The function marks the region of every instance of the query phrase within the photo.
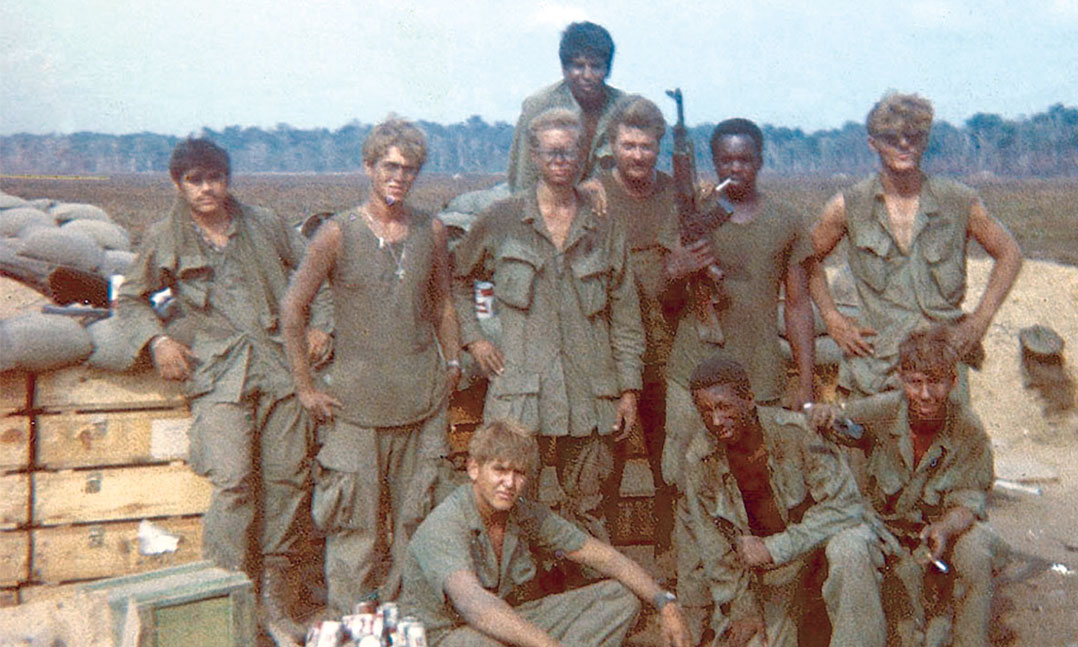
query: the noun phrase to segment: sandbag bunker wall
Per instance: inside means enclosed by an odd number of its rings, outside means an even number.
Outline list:
[[[9,605],[64,594],[80,583],[181,564],[201,559],[201,516],[208,507],[211,489],[208,481],[194,474],[185,463],[190,415],[178,386],[162,381],[154,373],[118,374],[81,366],[33,374],[14,371],[0,373],[0,592],[0,605]]]

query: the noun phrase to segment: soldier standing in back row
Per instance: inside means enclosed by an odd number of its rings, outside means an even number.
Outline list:
[[[601,158],[607,158],[611,155],[607,138],[607,122],[615,104],[624,93],[604,83],[610,72],[614,51],[614,44],[607,29],[590,22],[571,23],[562,34],[559,52],[564,80],[539,91],[524,100],[521,115],[515,128],[508,169],[508,183],[512,192],[532,189],[540,176],[541,170],[531,154],[528,126],[535,117],[551,108],[566,108],[578,113],[582,126],[582,157],[578,166],[578,180],[591,176]]]
[[[397,598],[404,553],[412,533],[431,508],[439,461],[447,454],[447,398],[460,376],[458,327],[450,296],[446,231],[440,222],[404,204],[426,157],[425,137],[413,124],[393,118],[373,128],[363,145],[364,167],[372,185],[365,203],[336,214],[319,229],[283,303],[286,344],[297,396],[317,421],[328,423],[321,428],[313,508],[315,522],[327,534],[325,563],[330,607],[337,614],[349,613],[356,601],[373,596],[388,556],[392,565],[379,594],[383,601]],[[329,279],[337,324],[335,360],[326,391],[316,388],[302,348],[305,310],[321,284]],[[387,549],[387,523],[392,525],[393,546]]]
[[[536,117],[529,125],[529,154],[542,175],[536,186],[495,204],[482,214],[454,252],[454,289],[464,345],[490,378],[483,419],[512,418],[539,434],[541,443],[556,452],[558,478],[568,500],[560,507],[563,515],[597,537],[606,541],[604,499],[617,496],[613,457],[614,437],[623,437],[636,422],[644,341],[637,295],[621,223],[593,212],[574,186],[585,147],[579,118],[567,109],[552,109]],[[500,345],[483,337],[474,310],[473,281],[492,281],[502,328]]]
[[[290,619],[286,609],[290,589],[296,585],[292,560],[302,552],[300,544],[310,531],[310,457],[313,431],[287,376],[287,362],[279,336],[278,313],[292,271],[300,265],[304,247],[303,238],[271,210],[240,204],[229,194],[230,166],[227,152],[206,139],[181,141],[173,152],[168,169],[180,195],[168,216],[150,228],[119,292],[115,314],[132,336],[148,344],[156,369],[163,379],[182,380],[194,420],[190,429],[189,464],[213,484],[212,500],[203,520],[203,553],[221,567],[247,572],[256,583],[261,575],[260,622],[270,634],[302,640],[304,629]],[[329,304],[322,298],[314,309],[309,333],[297,341],[302,358],[320,357],[329,346]],[[168,287],[178,304],[179,315],[165,327],[152,308],[148,297]],[[258,554],[250,554],[251,543],[258,545]]]
[[[953,181],[924,174],[920,163],[927,147],[933,114],[931,103],[918,96],[891,93],[880,99],[867,117],[868,145],[879,155],[881,171],[831,198],[811,234],[817,258],[822,262],[845,235],[849,237],[848,259],[860,302],[860,316],[856,321],[838,312],[821,270],[811,277],[812,294],[830,335],[846,354],[840,367],[839,386],[855,398],[898,388],[896,371],[899,343],[911,330],[935,323],[956,324],[953,341],[962,359],[957,372],[957,395],[969,401],[966,365],[978,362],[981,341],[1022,266],[1020,251],[1013,237],[986,209],[975,190]],[[987,286],[976,309],[966,315],[960,307],[966,295],[966,248],[970,238],[976,240],[995,261]]]

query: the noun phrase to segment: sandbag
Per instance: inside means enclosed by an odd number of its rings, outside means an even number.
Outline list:
[[[90,336],[76,318],[32,312],[0,321],[0,370],[19,369],[30,371],[42,371],[80,363],[91,354],[93,347]]]
[[[104,262],[104,251],[100,245],[87,235],[72,231],[66,231],[61,228],[51,229],[38,228],[32,231],[26,236],[19,254],[28,257],[47,261],[59,265],[65,265],[89,272],[96,272]]]
[[[459,195],[449,201],[444,210],[461,213],[478,214],[495,202],[510,196],[511,194],[507,183],[501,183],[488,189],[467,192]]]
[[[123,327],[119,319],[113,316],[95,322],[87,328],[94,349],[87,362],[89,366],[115,372],[125,372],[132,368],[141,351],[141,346],[128,334],[129,330]]]
[[[82,203],[56,203],[49,209],[49,213],[55,216],[60,223],[68,222],[74,220],[83,219],[108,222],[112,222],[110,216],[102,209],[94,205]]]
[[[48,198],[39,198],[27,200],[27,206],[38,209],[42,211],[49,212],[52,207],[59,203],[55,200]]]
[[[53,216],[33,207],[15,207],[0,211],[0,236],[9,237],[20,236],[23,231],[32,226],[47,227],[56,227],[56,222]]]
[[[26,200],[17,196],[11,195],[0,190],[0,209],[7,209],[17,207],[21,207],[26,205]]]
[[[72,231],[87,235],[93,239],[106,250],[113,250],[130,251],[130,245],[128,233],[121,227],[111,222],[87,219],[78,219],[68,221],[61,226],[61,230]]]
[[[126,274],[127,270],[136,257],[135,252],[116,250],[106,250],[104,261],[100,269],[100,273],[105,276],[111,276],[117,274]]]

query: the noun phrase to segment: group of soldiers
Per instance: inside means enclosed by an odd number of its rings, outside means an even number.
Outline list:
[[[450,254],[445,224],[408,206],[408,196],[426,158],[424,135],[412,124],[394,117],[372,129],[361,151],[370,186],[364,201],[327,219],[307,241],[269,210],[238,203],[231,195],[228,153],[203,138],[179,143],[169,165],[179,195],[170,214],[150,229],[118,295],[116,313],[165,378],[184,381],[191,408],[190,465],[214,485],[204,522],[204,552],[221,566],[247,572],[260,588],[259,622],[277,642],[302,639],[291,605],[311,532],[324,536],[328,614],[345,615],[362,599],[396,600],[426,625],[431,645],[621,645],[643,601],[656,609],[666,645],[796,645],[810,600],[823,600],[833,645],[987,645],[992,568],[999,542],[985,521],[985,498],[993,477],[990,444],[970,404],[965,370],[1022,265],[1018,246],[971,189],[920,171],[932,120],[931,105],[916,95],[887,94],[868,115],[869,146],[880,155],[880,173],[832,197],[816,222],[757,188],[764,144],[762,131],[746,118],[721,121],[710,140],[712,158],[733,212],[728,222],[699,241],[681,241],[672,177],[655,169],[666,121],[653,102],[606,85],[615,47],[606,29],[587,21],[568,25],[559,47],[563,80],[525,99],[510,155],[510,197],[489,206]],[[627,435],[639,426],[645,440],[655,487],[655,552],[663,583],[609,545],[608,523],[616,509]],[[474,362],[488,380],[482,425],[470,441],[466,483],[447,489],[447,401],[461,377],[461,361]],[[813,300],[844,356],[838,380],[846,408],[814,402]],[[843,237],[861,306],[856,320],[838,312],[820,263]],[[988,285],[974,311],[964,314],[966,244],[972,237],[995,259]],[[540,455],[553,464],[562,493],[557,514],[535,500]],[[475,282],[491,282],[500,326],[495,335],[476,318]],[[791,389],[774,327],[781,296],[797,377]],[[178,316],[162,322],[149,300],[167,287],[178,304]],[[860,481],[848,466],[858,456]]]

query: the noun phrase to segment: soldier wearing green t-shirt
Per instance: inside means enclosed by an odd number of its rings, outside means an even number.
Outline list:
[[[881,172],[832,197],[812,230],[812,239],[817,259],[825,259],[844,236],[850,241],[848,259],[860,302],[860,316],[855,320],[838,312],[822,272],[814,272],[810,282],[813,295],[829,333],[846,355],[840,369],[840,386],[855,398],[898,388],[896,370],[899,342],[912,330],[935,323],[955,324],[954,344],[965,363],[975,363],[981,340],[1010,289],[1021,266],[1021,253],[1013,237],[987,210],[974,190],[952,181],[926,175],[921,168],[933,116],[932,105],[920,96],[892,93],[883,97],[871,110],[867,118],[868,144],[879,156]],[[986,289],[973,312],[965,313],[960,308],[966,294],[966,247],[969,239],[976,240],[995,261]],[[958,391],[968,400],[965,367],[960,365]]]

